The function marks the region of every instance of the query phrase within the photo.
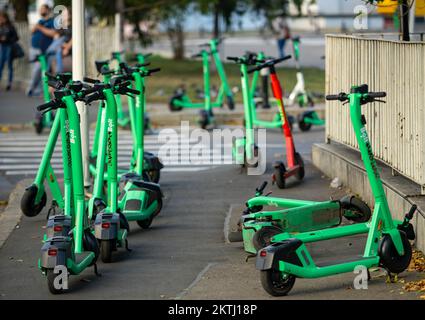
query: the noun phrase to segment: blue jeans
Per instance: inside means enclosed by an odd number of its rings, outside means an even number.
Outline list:
[[[7,64],[9,71],[9,73],[8,84],[11,85],[13,80],[13,67],[12,50],[12,46],[9,44],[1,44],[0,47],[0,80],[2,79],[3,69],[5,65],[6,64]]]
[[[279,53],[279,57],[282,58],[285,56],[284,51],[285,46],[286,42],[286,39],[282,38],[281,38],[277,40],[277,44]]]
[[[59,37],[52,42],[46,51],[46,53],[48,57],[48,64],[50,69],[51,64],[53,57],[56,61],[56,73],[60,73],[63,72],[62,51],[62,45],[63,45],[65,41],[65,37]]]

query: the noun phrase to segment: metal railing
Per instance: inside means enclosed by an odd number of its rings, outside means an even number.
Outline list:
[[[94,63],[95,60],[106,59],[110,57],[110,53],[114,50],[114,26],[109,26],[105,27],[89,26],[86,30],[86,65],[87,75],[92,76],[96,76],[95,64]],[[28,57],[31,35],[30,29],[28,23],[16,23],[15,26],[20,38],[19,42],[25,52],[25,58],[14,60],[14,67],[15,81],[25,84],[30,80],[31,66],[28,61]]]
[[[372,91],[387,91],[386,104],[374,103],[363,106],[363,112],[367,121],[367,127],[375,156],[390,166],[395,171],[409,178],[421,186],[423,195],[425,191],[425,42],[406,42],[377,39],[368,39],[351,36],[330,35],[326,37],[326,93],[346,92],[351,86],[366,83]],[[326,106],[326,135],[328,140],[333,140],[357,148],[354,132],[350,124],[349,108],[338,103],[327,101]]]

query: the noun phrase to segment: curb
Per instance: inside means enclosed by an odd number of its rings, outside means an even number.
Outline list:
[[[17,225],[21,221],[22,213],[20,207],[20,200],[23,193],[26,187],[31,183],[32,179],[25,179],[18,182],[14,190],[10,194],[7,207],[0,215],[0,250],[4,244]]]

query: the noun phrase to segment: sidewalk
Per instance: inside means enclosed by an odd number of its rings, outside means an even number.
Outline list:
[[[28,129],[32,128],[32,123],[37,105],[42,104],[43,101],[41,97],[28,98],[23,91],[15,90],[11,92],[0,92],[0,128],[3,131],[11,130]],[[196,125],[200,109],[187,109],[177,112],[171,112],[166,104],[156,104],[148,103],[146,110],[149,114],[152,126],[156,127],[179,126],[181,121],[188,121],[192,124]],[[230,110],[226,107],[214,109],[214,114],[218,125],[242,125],[244,116],[242,104],[237,104],[234,110]],[[272,120],[278,110],[275,108],[270,109],[258,109],[258,118],[266,120]],[[309,110],[309,108],[288,107],[287,110],[288,114],[296,117],[300,113]],[[88,107],[90,122],[95,123],[98,109],[96,104]],[[324,104],[319,104],[313,110],[317,110],[320,117],[324,117]],[[126,104],[123,109],[127,110]]]

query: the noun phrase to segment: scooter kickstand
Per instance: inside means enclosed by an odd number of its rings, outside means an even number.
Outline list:
[[[248,255],[247,254],[245,261],[246,262],[248,262],[248,260],[256,257],[256,255],[252,254]]]
[[[98,272],[97,264],[96,263],[92,266],[94,267],[94,272],[97,277],[101,277],[102,275],[102,274]]]
[[[129,240],[125,239],[125,249],[129,252],[131,252],[133,250],[128,247],[128,241]]]

